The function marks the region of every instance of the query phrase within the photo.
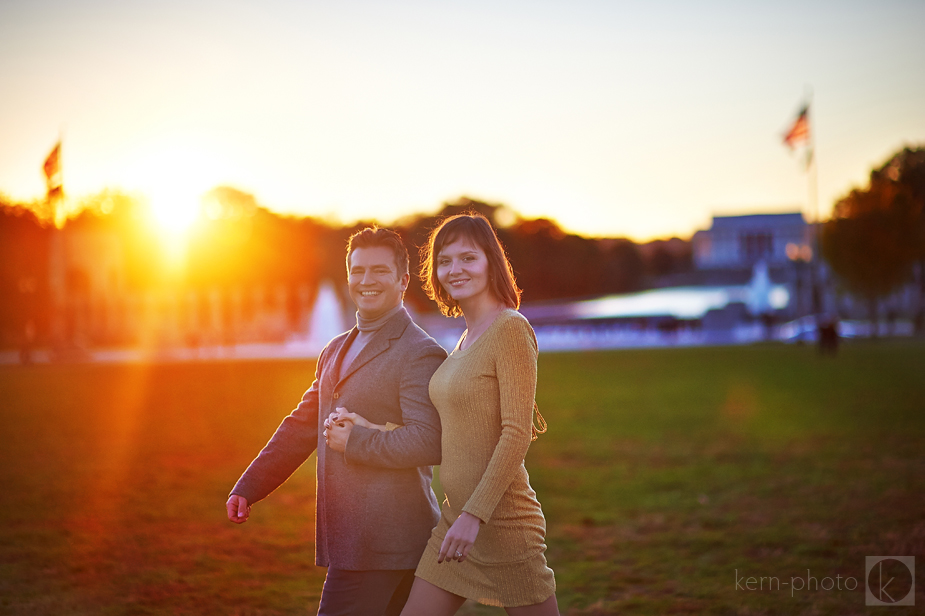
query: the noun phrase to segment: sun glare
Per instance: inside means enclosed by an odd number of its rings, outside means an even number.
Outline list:
[[[192,232],[204,215],[202,197],[210,188],[222,183],[228,166],[218,146],[208,139],[193,132],[176,131],[157,134],[155,138],[139,144],[136,150],[127,159],[122,179],[127,185],[134,186],[146,197],[149,223],[159,237],[167,257],[176,265],[183,265]]]
[[[186,234],[199,217],[200,213],[199,199],[193,196],[177,194],[163,194],[152,197],[151,209],[153,217],[160,228],[165,234],[180,235]]]
[[[165,254],[171,265],[177,266],[183,263],[190,237],[190,232],[195,223],[199,220],[201,211],[200,200],[193,191],[166,190],[160,191],[150,197],[150,212],[165,250]]]

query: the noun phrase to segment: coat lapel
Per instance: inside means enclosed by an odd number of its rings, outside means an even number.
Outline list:
[[[324,370],[323,382],[327,382],[329,386],[336,386],[339,382],[340,367],[347,350],[358,334],[358,330],[355,325],[342,340],[337,348],[331,350],[330,359],[328,363],[328,368]]]
[[[341,375],[338,384],[348,378],[359,369],[379,355],[388,350],[391,345],[391,341],[401,337],[411,320],[406,310],[402,308],[396,315],[387,322],[367,344],[360,353],[346,369],[341,371]],[[345,343],[338,354],[338,368],[345,352],[349,345]],[[356,336],[355,329],[348,338],[351,343]]]

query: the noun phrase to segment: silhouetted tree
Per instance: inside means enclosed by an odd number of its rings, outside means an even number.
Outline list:
[[[606,264],[605,277],[603,288],[606,293],[625,293],[641,289],[644,272],[644,263],[638,247],[631,240],[619,238],[621,239],[604,240],[604,260]]]
[[[164,248],[154,228],[148,221],[148,215],[141,199],[117,190],[106,189],[80,200],[78,213],[68,220],[65,226],[65,233],[79,231],[107,231],[119,237],[124,262],[127,286],[132,289],[145,289],[164,283],[168,277]]]
[[[835,273],[851,291],[867,298],[872,321],[876,321],[877,300],[885,296],[910,279],[915,261],[925,261],[925,149],[906,149],[895,155],[881,167],[872,171],[868,187],[853,190],[835,204],[832,218],[822,228],[821,243],[823,255]]]
[[[335,268],[329,252],[333,230],[313,218],[278,215],[259,205],[252,195],[230,187],[219,187],[208,193],[205,199],[206,222],[191,238],[187,270],[187,281],[194,286],[249,284],[278,284],[291,286],[301,282],[314,287],[321,278],[336,277],[339,281],[343,276],[343,267]]]
[[[671,238],[667,240],[655,240],[638,246],[645,265],[646,275],[656,278],[688,271],[693,267],[692,250],[691,242],[677,238]]]
[[[48,263],[50,240],[50,228],[41,222],[30,204],[18,204],[0,195],[0,343],[7,345],[18,345],[22,343],[30,324],[40,338],[47,334],[50,316],[50,293],[48,283]]]

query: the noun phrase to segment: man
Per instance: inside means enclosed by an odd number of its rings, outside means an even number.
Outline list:
[[[409,282],[408,253],[398,234],[387,229],[367,228],[350,237],[347,259],[349,293],[357,308],[357,327],[333,339],[320,354],[312,386],[236,484],[226,504],[229,519],[236,523],[246,522],[252,505],[277,488],[317,449],[316,540],[316,565],[328,567],[318,616],[398,615],[406,601],[418,561],[440,513],[431,485],[432,465],[440,462],[440,421],[427,393],[431,376],[446,357],[446,352],[411,320],[401,300]],[[338,407],[356,413],[377,424],[396,424],[400,427],[389,432],[332,423],[330,417]]]

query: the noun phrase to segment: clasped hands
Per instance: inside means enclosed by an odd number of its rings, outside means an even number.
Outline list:
[[[329,447],[335,451],[341,452],[345,451],[347,442],[354,425],[362,425],[367,422],[360,416],[349,412],[343,407],[336,407],[335,411],[329,414],[328,418],[324,419],[324,429],[323,434]]]

